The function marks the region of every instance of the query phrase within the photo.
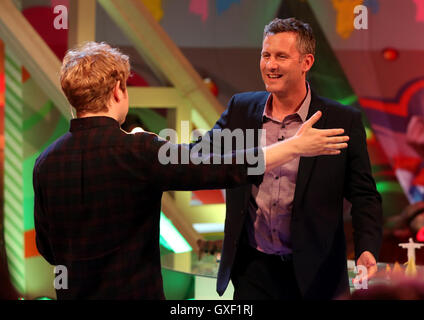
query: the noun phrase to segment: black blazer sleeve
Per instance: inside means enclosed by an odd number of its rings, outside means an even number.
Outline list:
[[[355,260],[365,251],[369,251],[378,259],[379,252],[382,240],[382,214],[381,197],[376,189],[375,182],[372,176],[366,141],[366,136],[360,113],[355,111],[353,117],[350,133],[350,137],[349,146],[347,152],[347,161],[345,183],[344,191],[346,199],[350,201],[352,205],[351,212],[354,232]]]
[[[138,134],[139,144],[144,152],[134,151],[135,157],[138,158],[137,162],[142,164],[150,174],[148,179],[159,189],[163,191],[170,190],[222,189],[223,188],[231,188],[251,183],[258,178],[250,174],[249,167],[246,158],[252,154],[256,154],[264,164],[264,157],[262,151],[254,148],[247,150],[229,150],[229,153],[225,153],[223,149],[216,149],[211,141],[208,141],[212,134],[213,130],[221,130],[226,127],[230,106],[223,113],[213,128],[203,136],[207,141],[198,140],[198,142],[189,144],[173,144],[164,140],[153,134],[145,133]],[[158,159],[166,153],[178,155],[176,162],[169,162],[165,164]],[[202,143],[204,147],[207,143],[210,149],[202,148],[194,149]],[[186,156],[184,163],[181,156],[184,152]],[[242,158],[245,160],[240,163],[237,160]],[[194,157],[197,161],[192,161]]]
[[[33,172],[34,203],[34,222],[36,234],[36,243],[37,249],[42,256],[52,265],[56,265],[49,239],[49,220],[46,216],[46,213],[44,209],[43,197],[43,193],[41,188],[39,184],[40,183],[40,179],[38,175],[38,161],[37,159]]]

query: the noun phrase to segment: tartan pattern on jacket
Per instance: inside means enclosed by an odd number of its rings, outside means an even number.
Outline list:
[[[154,134],[144,132],[131,135],[122,131],[117,121],[107,117],[90,117],[71,120],[70,131],[61,137],[45,150],[36,160],[33,175],[35,198],[35,223],[37,248],[42,256],[52,265],[65,265],[68,271],[68,289],[56,290],[58,299],[164,299],[160,262],[159,237],[159,224],[162,192],[168,190],[185,190],[226,188],[247,184],[253,177],[247,176],[245,165],[228,164],[224,165],[162,164],[158,161],[158,150],[167,142]],[[186,145],[170,145],[179,150],[190,147]]]

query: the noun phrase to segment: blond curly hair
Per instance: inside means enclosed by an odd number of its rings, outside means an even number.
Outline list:
[[[130,68],[129,57],[123,54],[117,49],[112,47],[106,43],[88,42],[79,47],[69,50],[66,54],[63,61],[60,74],[60,80],[62,88],[69,102],[77,110],[77,117],[86,113],[108,112],[108,103],[112,95],[113,89],[118,81],[120,81],[120,87],[124,92],[126,89],[126,83],[130,73]]]

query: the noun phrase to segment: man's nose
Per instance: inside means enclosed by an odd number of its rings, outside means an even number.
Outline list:
[[[277,64],[275,59],[271,57],[272,58],[268,58],[270,59],[268,60],[266,65],[267,69],[272,70],[274,70],[278,68],[278,64]]]

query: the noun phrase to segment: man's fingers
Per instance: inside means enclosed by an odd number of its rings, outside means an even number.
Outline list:
[[[362,272],[353,279],[353,284],[357,283],[359,284],[364,283],[364,281],[368,282],[371,279],[376,276],[376,275],[378,271],[378,267],[376,262],[369,262],[365,264],[359,264],[357,265],[365,266],[366,270],[366,273]]]
[[[324,155],[337,155],[341,153],[341,151],[339,150],[325,149],[327,150],[324,150],[319,154]]]
[[[318,111],[308,119],[304,124],[304,126],[311,127],[321,118],[322,114],[322,112],[320,111]]]
[[[368,272],[368,276],[369,280],[371,278],[377,273],[378,269],[377,265],[375,264],[371,266],[370,266],[367,268]]]
[[[348,144],[346,143],[335,143],[331,144],[327,144],[326,146],[326,149],[334,150],[335,149],[344,149],[348,147]]]
[[[336,136],[344,133],[344,129],[340,128],[336,129],[316,129],[320,131],[323,136],[331,137],[332,136]]]
[[[340,143],[347,142],[349,140],[349,136],[339,136],[335,137],[328,137],[327,140],[328,143]]]
[[[376,274],[378,270],[377,265],[371,267],[367,267],[367,273],[364,275],[363,275],[357,279],[358,282],[363,283],[364,281],[368,281],[375,277]]]

